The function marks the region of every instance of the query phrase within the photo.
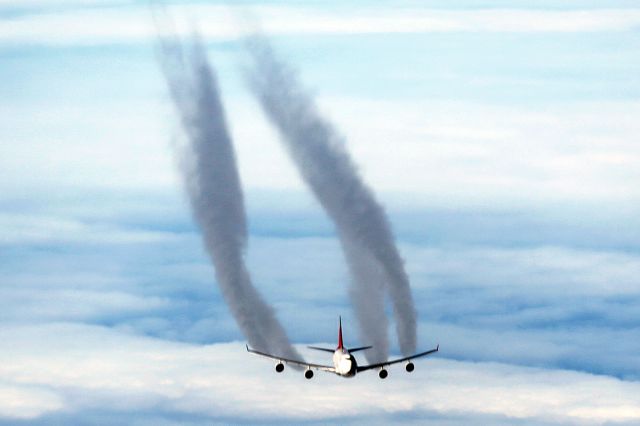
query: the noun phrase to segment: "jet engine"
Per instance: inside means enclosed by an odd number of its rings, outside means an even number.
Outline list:
[[[275,367],[276,372],[280,373],[284,371],[284,364],[281,362],[279,362]]]
[[[409,372],[413,372],[415,368],[414,364],[412,362],[408,362],[405,367],[406,371]]]
[[[304,374],[306,379],[310,379],[313,378],[314,374],[312,370],[311,369],[307,369]]]
[[[384,379],[388,376],[388,372],[384,369],[381,369],[379,373],[379,375],[380,379]]]

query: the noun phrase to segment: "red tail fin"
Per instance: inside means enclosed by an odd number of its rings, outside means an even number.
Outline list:
[[[343,341],[342,334],[341,321],[341,317],[339,317],[339,326],[338,341],[338,345],[337,349],[343,349]]]

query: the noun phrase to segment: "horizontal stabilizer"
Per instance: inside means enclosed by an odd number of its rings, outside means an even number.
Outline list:
[[[349,349],[350,354],[351,353],[363,350],[371,349],[374,346],[362,346],[364,347],[359,347],[351,349]]]
[[[328,352],[332,353],[335,352],[335,349],[323,348],[322,347],[308,346],[308,348],[316,350]]]

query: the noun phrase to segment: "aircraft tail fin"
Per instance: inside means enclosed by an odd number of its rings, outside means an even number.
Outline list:
[[[336,349],[343,349],[343,340],[342,333],[341,320],[341,316],[339,316],[339,324],[338,341],[338,345]]]

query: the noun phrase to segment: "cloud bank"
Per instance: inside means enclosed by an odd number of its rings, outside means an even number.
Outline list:
[[[638,329],[640,259],[636,250],[580,248],[583,242],[600,234],[585,228],[562,247],[549,247],[535,240],[523,245],[492,231],[479,244],[472,225],[455,240],[449,230],[458,226],[449,211],[434,217],[432,211],[391,218],[402,223],[406,238],[401,241],[418,306],[422,306],[420,342],[441,343],[439,356],[419,363],[415,375],[407,375],[400,365],[383,384],[373,372],[351,381],[319,374],[310,382],[288,368],[283,375],[274,375],[272,362],[247,355],[241,343],[209,344],[239,339],[241,334],[211,282],[210,260],[200,251],[201,237],[185,212],[166,224],[166,205],[180,205],[176,198],[156,202],[142,194],[123,206],[119,193],[112,199],[98,201],[88,210],[85,199],[47,204],[43,211],[58,218],[32,216],[3,246],[0,299],[6,302],[0,315],[0,393],[13,398],[1,408],[6,424],[16,424],[16,415],[31,417],[27,424],[78,423],[79,419],[103,425],[108,417],[116,423],[163,424],[209,424],[213,422],[328,422],[338,418],[353,422],[447,422],[451,424],[602,424],[608,419],[637,423],[637,373],[640,369]],[[335,343],[335,325],[326,312],[348,311],[343,282],[348,278],[336,240],[318,213],[299,216],[284,212],[276,205],[272,214],[253,215],[254,229],[247,261],[254,280],[270,295],[294,340],[308,344]],[[481,213],[483,227],[513,226],[511,215]],[[565,224],[562,219],[550,228],[529,225],[531,236],[550,235]],[[355,321],[347,314],[344,322],[346,343],[355,344]],[[126,211],[139,208],[121,217],[110,217],[100,203]],[[450,238],[437,244],[427,237],[445,233]],[[321,355],[302,352],[310,361],[327,362]],[[93,228],[117,229],[118,239]],[[151,230],[164,238],[138,238]],[[301,403],[300,407],[284,407],[285,400]],[[30,228],[48,236],[35,240]],[[346,401],[331,395],[350,394]],[[610,229],[610,238],[621,230]]]
[[[60,416],[80,422],[94,410],[135,419],[137,414],[163,407],[157,416],[169,424],[180,415],[196,424],[232,418],[237,422],[260,423],[283,422],[300,423],[339,418],[344,422],[371,421],[378,423],[394,418],[440,418],[452,416],[462,423],[480,419],[489,424],[539,424],[549,422],[572,424],[632,423],[640,421],[640,383],[576,372],[519,367],[496,363],[470,363],[434,358],[420,362],[415,372],[409,375],[402,368],[392,369],[388,380],[380,381],[375,373],[363,374],[356,380],[347,380],[328,374],[317,375],[312,381],[306,381],[301,373],[288,370],[279,375],[271,371],[269,361],[251,357],[239,342],[200,346],[169,342],[121,333],[108,328],[67,324],[51,324],[46,326],[3,326],[0,337],[7,350],[0,351],[0,418],[8,422],[18,419],[40,419],[45,422]]]

